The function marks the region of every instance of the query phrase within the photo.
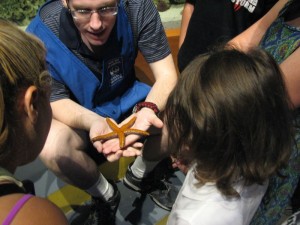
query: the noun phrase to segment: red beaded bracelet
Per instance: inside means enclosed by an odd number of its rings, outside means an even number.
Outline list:
[[[134,106],[133,111],[133,113],[135,113],[139,111],[143,108],[145,107],[148,108],[152,109],[156,115],[158,115],[160,111],[159,110],[156,104],[151,102],[141,102],[139,103],[138,103]]]

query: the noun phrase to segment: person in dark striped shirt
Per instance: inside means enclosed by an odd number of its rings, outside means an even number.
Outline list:
[[[51,98],[51,105],[53,112],[53,118],[49,135],[40,157],[47,167],[63,180],[88,192],[92,197],[92,209],[87,224],[91,224],[92,219],[100,216],[99,211],[103,210],[104,205],[109,206],[109,213],[103,218],[98,218],[100,224],[107,224],[114,223],[114,218],[120,199],[120,194],[115,184],[107,180],[97,169],[97,165],[103,156],[109,161],[117,160],[121,157],[138,156],[131,167],[129,167],[126,175],[125,184],[136,191],[149,191],[144,184],[148,182],[155,183],[149,175],[157,164],[166,155],[156,155],[159,150],[154,149],[150,140],[143,146],[138,135],[127,135],[125,141],[125,147],[120,149],[117,138],[103,143],[98,141],[91,144],[90,139],[96,136],[112,132],[106,121],[106,117],[112,118],[116,123],[122,125],[129,119],[136,117],[133,128],[146,131],[155,126],[159,132],[163,125],[158,116],[159,111],[163,110],[167,97],[177,82],[177,75],[172,56],[158,11],[151,0],[50,0],[43,5],[27,28],[27,32],[31,32],[40,38],[46,46],[48,68],[53,79]],[[156,82],[151,87],[136,78],[134,68],[136,56],[139,50],[148,63],[153,73]],[[141,155],[141,147],[149,149],[157,156],[154,162],[145,160]],[[163,208],[170,210],[174,199],[167,199],[159,194],[164,199],[152,199]],[[138,110],[131,113],[136,104]],[[164,202],[168,202],[167,207]]]

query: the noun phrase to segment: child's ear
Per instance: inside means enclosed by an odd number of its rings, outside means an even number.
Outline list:
[[[36,122],[38,115],[37,105],[38,103],[38,91],[36,87],[37,86],[30,86],[26,91],[24,97],[24,110],[28,117],[31,122],[34,123]]]

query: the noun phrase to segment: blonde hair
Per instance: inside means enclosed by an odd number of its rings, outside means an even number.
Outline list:
[[[20,93],[30,86],[33,85],[37,87],[40,93],[45,93],[49,90],[51,78],[46,70],[45,56],[46,52],[45,48],[41,41],[32,35],[27,33],[20,29],[15,25],[7,21],[0,20],[0,161],[6,158],[16,136],[17,118],[17,100]]]

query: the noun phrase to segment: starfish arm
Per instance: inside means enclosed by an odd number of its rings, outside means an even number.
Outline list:
[[[119,145],[121,149],[125,146],[125,136],[124,132],[119,132],[118,135],[119,141]]]
[[[109,126],[113,131],[118,132],[120,128],[109,118],[106,118],[106,121]]]
[[[124,131],[125,135],[133,134],[145,136],[149,136],[150,134],[146,131],[141,130],[137,129],[136,129],[130,128],[132,129],[128,129]]]
[[[134,117],[129,120],[131,121],[129,121],[125,124],[123,126],[122,125],[120,129],[123,131],[124,131],[129,128],[132,127],[136,120],[136,117]]]
[[[144,136],[148,136],[149,134],[148,132],[136,129],[130,128],[135,123],[136,119],[136,117],[132,117],[127,123],[120,127],[117,126],[110,118],[106,118],[106,121],[109,126],[109,127],[114,131],[106,134],[97,136],[91,139],[92,142],[104,140],[107,140],[118,137],[119,139],[119,145],[121,149],[124,148],[125,144],[125,136],[131,134],[141,135]]]
[[[118,134],[115,132],[112,132],[102,135],[97,136],[91,139],[92,142],[104,140],[107,140],[118,137]]]

